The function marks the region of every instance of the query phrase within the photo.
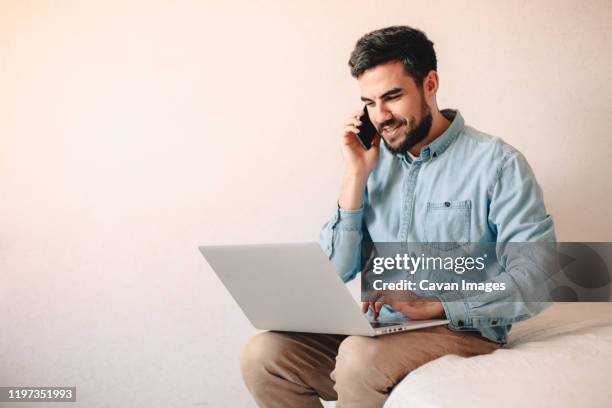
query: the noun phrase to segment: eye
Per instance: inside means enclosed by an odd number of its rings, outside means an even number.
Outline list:
[[[399,94],[395,94],[397,95],[390,96],[386,99],[391,100],[392,100],[400,98],[403,95]]]

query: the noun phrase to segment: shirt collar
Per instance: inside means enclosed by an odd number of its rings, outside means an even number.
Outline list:
[[[445,109],[441,111],[443,116],[451,122],[448,128],[438,137],[429,144],[421,149],[420,160],[425,161],[429,160],[431,158],[438,158],[452,143],[459,135],[464,128],[464,119],[458,110]],[[397,155],[397,157],[408,161],[412,161],[406,154],[402,153]]]

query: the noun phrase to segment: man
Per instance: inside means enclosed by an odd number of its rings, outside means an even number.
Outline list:
[[[467,126],[458,111],[438,109],[436,98],[439,82],[436,57],[432,43],[421,31],[405,26],[394,26],[371,32],[358,40],[349,62],[352,76],[356,78],[371,120],[379,134],[369,150],[364,149],[357,140],[362,110],[347,119],[341,141],[346,166],[337,209],[321,230],[320,243],[344,281],[350,281],[363,268],[361,251],[366,241],[439,243],[484,242],[500,243],[555,240],[553,223],[544,206],[542,193],[526,160],[518,151],[502,141]],[[370,305],[381,318],[400,313],[412,319],[447,318],[450,322],[449,327],[441,326],[370,338],[355,336],[267,332],[254,337],[241,354],[241,366],[246,385],[261,407],[320,407],[319,398],[338,401],[338,407],[380,407],[396,384],[415,368],[446,354],[473,356],[492,352],[505,342],[512,324],[541,311],[539,306],[522,302],[519,296],[511,302],[456,302],[441,296],[433,299],[419,299],[409,302],[377,302]],[[511,256],[503,256],[498,268],[488,268],[486,278],[512,286],[525,277]]]

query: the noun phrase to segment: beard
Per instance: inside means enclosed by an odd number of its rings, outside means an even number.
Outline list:
[[[394,154],[404,154],[427,137],[431,128],[433,119],[430,109],[425,104],[425,108],[420,120],[417,124],[415,119],[410,122],[409,130],[405,132],[404,139],[400,145],[396,147],[393,147],[388,144],[386,139],[382,138],[385,145],[390,152]],[[396,121],[392,120],[384,123],[380,126],[381,129],[386,126],[393,127],[396,123]],[[402,124],[407,123],[404,119]],[[382,134],[379,128],[379,134]]]

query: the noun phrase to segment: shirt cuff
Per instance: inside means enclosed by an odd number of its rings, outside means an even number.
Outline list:
[[[453,300],[445,300],[443,296],[438,296],[438,298],[442,303],[446,315],[446,319],[450,321],[449,326],[451,329],[458,330],[468,330],[473,329],[473,322],[469,313],[469,308],[467,302],[455,299]]]
[[[362,228],[363,214],[363,207],[355,210],[347,210],[343,209],[338,206],[337,219],[337,225],[343,230],[350,231],[359,230]]]

